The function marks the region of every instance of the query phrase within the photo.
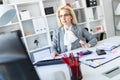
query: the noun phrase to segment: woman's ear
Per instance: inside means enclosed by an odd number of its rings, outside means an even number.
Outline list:
[[[71,21],[73,18],[73,16],[71,16]]]

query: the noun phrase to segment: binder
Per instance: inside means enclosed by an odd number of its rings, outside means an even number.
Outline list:
[[[104,17],[103,10],[102,12],[102,8],[103,7],[99,6],[96,8],[97,14],[98,19],[100,19]]]
[[[86,14],[87,12],[87,17],[89,21],[95,20],[94,19],[94,17],[92,8],[88,8]]]
[[[45,17],[41,17],[39,18],[31,20],[33,21],[33,25],[34,27],[35,33],[45,33],[47,29],[45,23],[46,25],[44,18]]]

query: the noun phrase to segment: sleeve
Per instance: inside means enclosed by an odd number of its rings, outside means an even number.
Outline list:
[[[83,38],[84,36],[87,41],[90,47],[92,47],[96,45],[97,43],[97,38],[86,30],[86,29],[83,28],[82,30],[83,36]]]
[[[58,34],[57,36],[58,30],[56,28],[53,32],[52,42],[51,45],[51,49],[50,47],[51,51],[51,52],[56,51],[57,51],[57,47],[58,39]]]

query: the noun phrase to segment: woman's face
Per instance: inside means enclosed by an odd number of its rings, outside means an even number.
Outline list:
[[[60,10],[60,17],[59,15],[60,20],[63,25],[64,26],[65,25],[69,25],[67,26],[71,25],[72,16],[71,15],[69,11],[65,9],[61,9],[63,10]]]

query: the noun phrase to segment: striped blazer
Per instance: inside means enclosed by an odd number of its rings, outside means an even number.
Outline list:
[[[72,43],[71,50],[81,47],[80,43],[78,42],[81,40],[87,41],[90,45],[90,47],[95,46],[97,44],[97,40],[95,36],[94,36],[85,29],[80,27],[76,25],[72,25],[71,30],[75,35],[75,36],[79,38],[74,42]],[[57,28],[53,31],[52,44],[51,48],[51,52],[56,51],[59,53],[63,53],[67,51],[67,46],[64,45],[64,37],[65,31],[63,27],[58,27],[60,28]]]

